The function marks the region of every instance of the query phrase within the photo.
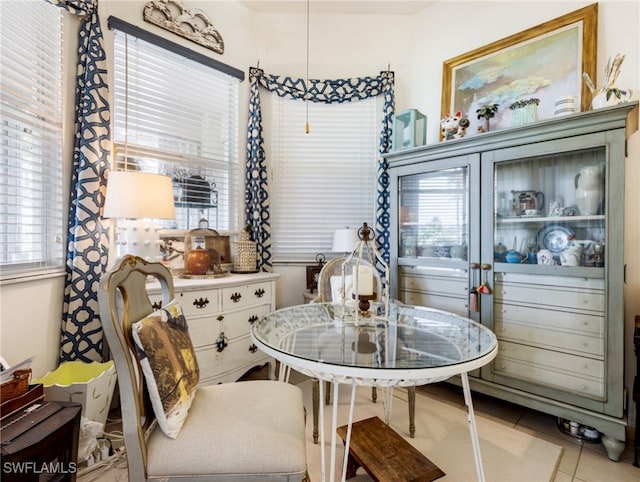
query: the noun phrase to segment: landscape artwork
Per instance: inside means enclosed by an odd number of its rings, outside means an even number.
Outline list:
[[[470,123],[468,130],[469,135],[475,134],[484,122],[477,119],[476,110],[487,104],[498,104],[498,110],[490,123],[492,130],[511,127],[511,112],[510,105],[518,100],[533,98],[539,98],[538,114],[539,120],[554,116],[554,99],[561,96],[570,95],[575,96],[575,104],[580,106],[582,76],[581,69],[581,45],[582,33],[580,24],[575,24],[553,32],[481,57],[452,68],[452,96],[450,106],[451,111],[460,111],[468,116]]]

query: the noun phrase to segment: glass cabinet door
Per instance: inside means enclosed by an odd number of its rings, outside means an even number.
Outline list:
[[[399,177],[399,194],[399,257],[406,258],[454,259],[463,260],[468,259],[469,194],[468,167],[464,166],[435,171],[425,172]]]
[[[571,274],[570,268],[588,267],[601,269],[604,265],[606,198],[605,148],[594,148],[563,154],[556,154],[498,163],[494,164],[493,235],[494,263],[520,264],[564,267],[557,274]]]
[[[479,312],[470,309],[469,293],[473,283],[481,282],[475,272],[470,277],[470,264],[476,264],[479,259],[479,181],[479,159],[464,156],[442,162],[437,161],[395,170],[391,181],[393,194],[398,200],[392,256],[398,267],[398,286],[391,289],[401,301],[410,304],[428,306],[477,319]]]

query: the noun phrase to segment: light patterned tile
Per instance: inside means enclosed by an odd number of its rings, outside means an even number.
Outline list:
[[[572,482],[573,478],[573,476],[572,475],[561,471],[557,471],[553,480],[553,482]]]
[[[625,461],[615,462],[609,460],[605,454],[595,450],[583,450],[581,454],[575,476],[585,482],[601,482],[605,480],[619,482],[636,482],[640,481],[640,469],[635,467],[629,462]]]

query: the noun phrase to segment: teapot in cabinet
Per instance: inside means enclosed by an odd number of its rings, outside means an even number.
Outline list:
[[[534,213],[540,213],[544,207],[545,199],[543,192],[531,190],[519,191],[513,190],[511,191],[512,197],[512,209],[515,216],[523,216],[533,212]]]

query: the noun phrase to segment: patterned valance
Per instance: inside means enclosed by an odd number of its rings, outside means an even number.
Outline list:
[[[374,77],[370,76],[331,80],[303,79],[269,74],[265,74],[261,69],[252,67],[249,71],[251,85],[250,89],[246,168],[245,175],[245,223],[252,226],[253,238],[257,241],[258,257],[258,268],[265,271],[272,271],[271,248],[271,227],[269,207],[269,197],[263,135],[259,87],[282,97],[321,103],[339,103],[355,101],[383,95],[384,101],[379,146],[376,224],[377,243],[385,259],[389,260],[389,235],[390,217],[388,163],[382,156],[390,150],[392,135],[392,121],[394,113],[394,72],[385,71]]]

